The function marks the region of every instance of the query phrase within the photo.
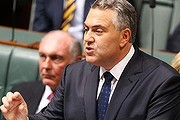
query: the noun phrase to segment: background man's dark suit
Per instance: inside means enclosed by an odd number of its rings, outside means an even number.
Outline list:
[[[180,77],[178,73],[171,67],[165,63],[144,53],[140,51],[136,48],[135,53],[125,68],[120,78],[110,102],[105,119],[106,120],[147,120],[151,119],[156,120],[171,120],[177,118],[177,114],[180,110]],[[67,66],[64,72],[61,85],[58,87],[54,97],[51,102],[48,106],[46,110],[42,111],[44,117],[43,118],[38,115],[34,116],[29,116],[30,120],[47,120],[46,116],[51,119],[56,120],[56,119],[61,120],[96,120],[96,101],[98,84],[99,76],[99,67],[88,63],[84,60],[77,63]]]
[[[35,18],[33,28],[33,30],[37,31],[41,31],[46,32],[57,29],[60,29],[60,27],[63,21],[63,10],[64,0],[37,0],[36,5],[37,6],[35,12]],[[83,22],[89,10],[90,6],[95,0],[86,0],[85,2],[84,11],[84,15]]]
[[[180,50],[180,23],[176,28],[174,32],[169,36],[167,43],[167,50],[171,52],[179,52]]]
[[[33,82],[28,82],[20,84],[17,85],[13,87],[11,91],[16,92],[14,91],[19,91],[21,93],[25,100],[28,106],[29,114],[35,114],[36,111],[38,107],[41,100],[43,94],[45,90],[45,86],[43,85],[41,81],[31,81]]]

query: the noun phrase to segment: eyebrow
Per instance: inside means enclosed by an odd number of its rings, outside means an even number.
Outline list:
[[[105,29],[107,28],[103,26],[99,24],[100,25],[95,25],[91,27],[94,28],[100,28],[98,27]],[[84,22],[84,27],[89,27],[85,24]]]
[[[54,54],[48,54],[48,55],[44,53],[40,52],[39,51],[39,55],[43,55],[51,57],[55,56],[59,56],[62,57],[62,55]]]

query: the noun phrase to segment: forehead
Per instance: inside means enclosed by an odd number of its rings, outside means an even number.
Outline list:
[[[91,8],[87,16],[85,21],[85,25],[90,26],[96,25],[100,25],[107,26],[107,27],[113,23],[113,19],[115,19],[115,14],[116,14],[113,10],[109,9],[103,10],[95,8],[96,9]]]
[[[39,52],[42,53],[51,55],[54,54],[60,55],[61,54],[67,54],[69,51],[69,45],[68,41],[64,40],[58,40],[56,37],[56,39],[51,36],[52,37],[45,37],[42,41],[39,48]]]

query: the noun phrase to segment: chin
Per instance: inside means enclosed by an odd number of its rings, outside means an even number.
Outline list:
[[[86,57],[86,61],[95,65],[97,65],[98,61],[99,60],[94,57],[90,56],[88,57]]]
[[[46,85],[49,85],[47,84],[52,82],[52,80],[50,79],[43,79],[43,83]]]
[[[92,63],[95,61],[94,58],[95,57],[90,56],[86,56],[86,61]]]

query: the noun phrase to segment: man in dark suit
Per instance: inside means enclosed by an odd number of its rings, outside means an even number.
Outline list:
[[[43,37],[39,47],[39,53],[40,57],[39,62],[39,69],[40,75],[42,80],[37,82],[37,81],[22,83],[13,87],[11,91],[13,92],[18,91],[21,93],[27,103],[29,112],[29,114],[34,114],[38,112],[47,105],[50,101],[47,97],[53,93],[54,93],[61,80],[62,72],[63,68],[67,65],[75,61],[76,61],[76,57],[81,56],[82,52],[81,46],[79,42],[75,40],[75,39],[71,34],[59,30],[55,30],[48,33]]]
[[[164,62],[153,57],[139,50],[134,43],[137,25],[136,12],[133,6],[125,0],[96,0],[90,10],[84,23],[84,48],[86,59],[76,63],[67,66],[64,71],[61,84],[58,87],[52,100],[48,106],[39,113],[35,115],[28,116],[28,111],[27,106],[23,98],[18,92],[12,93],[10,92],[2,98],[3,104],[0,108],[3,114],[7,120],[13,120],[12,118],[27,120],[27,119],[32,120],[180,120],[180,76],[174,68]],[[105,104],[102,107],[101,104]]]
[[[46,32],[57,29],[61,29],[61,26],[63,22],[63,17],[65,5],[66,0],[36,0],[36,4],[35,15],[33,26],[33,30],[36,31]],[[74,27],[70,29],[67,31],[74,35],[77,39],[82,39],[83,35],[83,21],[84,21],[86,17],[91,4],[96,0],[76,0],[77,6],[76,4],[76,9],[75,14],[72,20],[72,26],[70,27]]]

